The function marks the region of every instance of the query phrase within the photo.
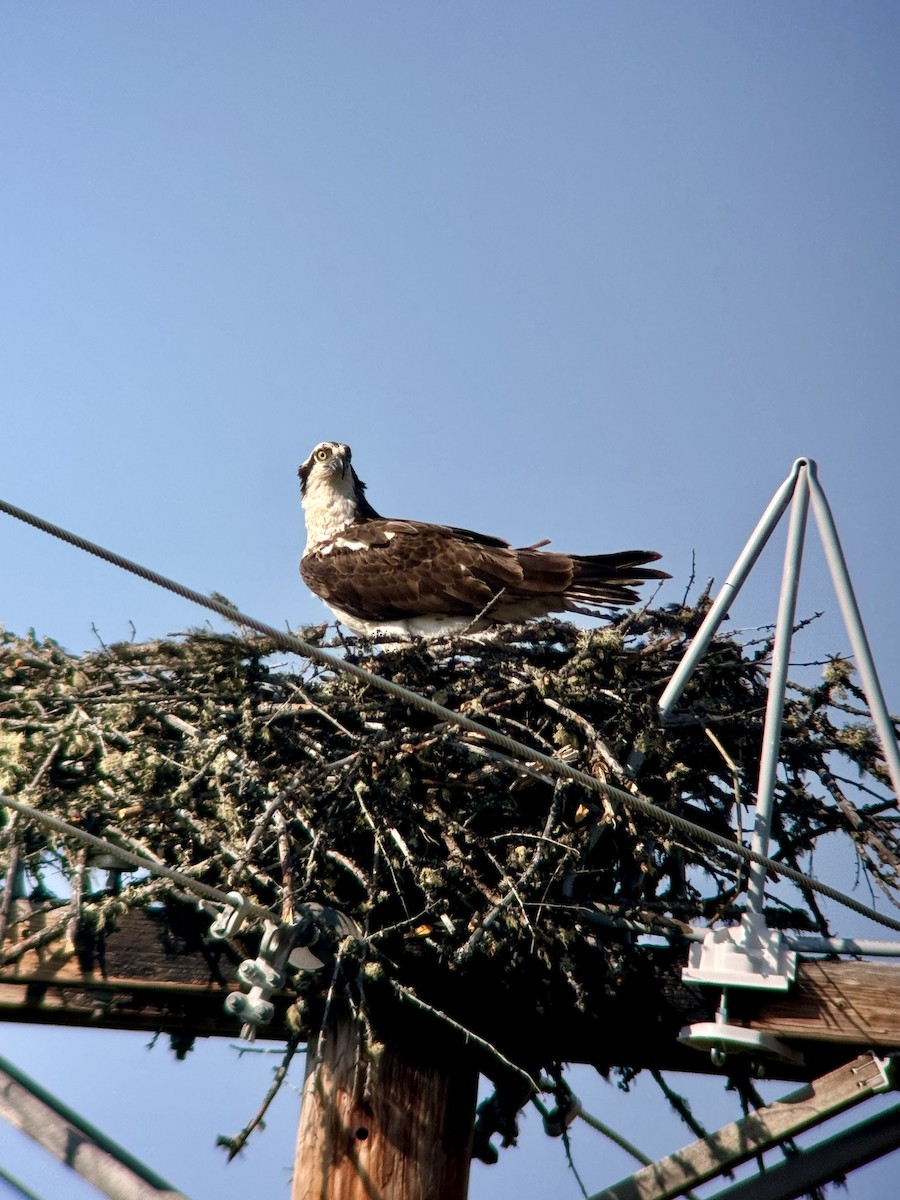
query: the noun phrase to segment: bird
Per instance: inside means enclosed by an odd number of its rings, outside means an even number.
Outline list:
[[[336,441],[319,442],[298,469],[307,539],[299,570],[305,583],[349,630],[364,637],[430,638],[454,634],[477,634],[498,625],[525,622],[554,613],[577,613],[594,617],[608,616],[595,606],[632,606],[639,598],[633,587],[647,581],[670,578],[666,572],[645,565],[661,558],[657,552],[637,550],[595,555],[577,555],[544,550],[547,540],[517,549],[500,538],[457,527],[381,516],[366,498],[366,486],[354,470],[350,446]]]

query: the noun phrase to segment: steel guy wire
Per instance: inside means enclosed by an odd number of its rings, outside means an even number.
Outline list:
[[[481,737],[515,757],[539,763],[553,775],[567,779],[605,798],[615,805],[621,804],[665,825],[684,837],[707,843],[741,860],[758,865],[806,890],[812,891],[894,931],[900,932],[900,920],[887,916],[832,887],[658,806],[644,797],[616,787],[442,705],[416,692],[344,659],[331,652],[243,613],[228,602],[195,590],[29,512],[0,499],[0,510],[16,519],[221,616],[236,625],[251,629],[271,640],[277,647],[300,655],[334,671],[349,675],[439,719]]]

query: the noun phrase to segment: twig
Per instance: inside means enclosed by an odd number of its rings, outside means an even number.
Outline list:
[[[523,774],[551,786],[556,782],[549,774],[543,772],[523,761],[512,757],[492,748],[477,744],[472,739],[472,735],[465,735],[459,739],[460,746],[465,747],[466,751],[483,759],[501,764],[519,774]]]
[[[544,703],[581,729],[588,739],[590,745],[602,759],[607,769],[619,785],[630,790],[634,790],[634,782],[612,753],[594,726],[585,718],[568,707],[553,699],[545,696]]]
[[[259,817],[246,843],[242,854],[235,864],[234,869],[236,873],[243,869],[262,837],[268,824],[274,815],[291,796],[298,794],[308,799],[309,793],[302,783],[305,772],[301,770],[295,773],[288,782],[266,806],[263,812]]]
[[[400,900],[404,910],[408,912],[403,890],[401,886],[392,861],[385,851],[383,839],[376,823],[362,797],[366,787],[361,781],[353,788],[353,793],[361,812],[373,833],[376,851],[386,864],[391,877],[396,895]],[[311,877],[308,871],[307,880]],[[396,842],[397,838],[391,838]]]
[[[465,636],[476,630],[479,622],[493,611],[507,590],[504,586],[494,595],[490,599],[480,612],[456,635],[458,636]]]
[[[5,884],[0,902],[0,947],[3,944],[12,903],[18,882],[19,870],[20,846],[19,833],[17,828],[20,814],[14,812],[8,821],[5,832],[9,843],[9,851],[5,879]]]
[[[492,1044],[461,1024],[444,1012],[423,1001],[411,989],[391,979],[392,990],[399,996],[421,1010],[429,1013],[436,1019],[452,1028],[463,1037],[466,1042],[477,1046],[486,1052],[504,1068],[523,1080],[529,1086],[529,1094],[539,1094],[540,1088],[531,1075],[504,1055]]]
[[[57,939],[67,926],[67,916],[62,919],[42,929],[13,945],[0,950],[0,965],[15,962],[30,950],[37,949]]]
[[[273,822],[277,831],[280,865],[282,876],[281,898],[282,920],[289,925],[294,919],[293,895],[294,891],[293,880],[293,864],[290,841],[283,812],[279,811],[274,814]]]
[[[273,1080],[258,1110],[248,1123],[238,1134],[231,1137],[220,1135],[215,1143],[228,1150],[227,1161],[231,1161],[239,1154],[255,1129],[263,1125],[265,1116],[271,1104],[280,1090],[287,1075],[290,1064],[301,1043],[300,1038],[293,1036],[289,1041],[281,1063],[275,1072]]]
[[[304,689],[298,685],[288,681],[289,688],[300,695],[305,706],[310,710],[314,712],[333,727],[353,741],[359,741],[359,735],[352,732],[323,707],[315,703]]]
[[[575,1165],[572,1153],[571,1143],[568,1128],[564,1128],[561,1135],[566,1157],[567,1163],[574,1176],[577,1183],[585,1200],[589,1200],[589,1194],[585,1185]]]
[[[82,902],[83,898],[87,856],[87,848],[83,847],[77,851],[75,858],[75,869],[70,882],[71,889],[70,912],[66,925],[65,946],[67,952],[74,952],[77,935],[82,919]]]
[[[650,1074],[662,1091],[664,1096],[675,1111],[699,1139],[707,1139],[709,1134],[705,1127],[694,1117],[689,1104],[684,1097],[673,1090],[665,1080],[660,1071],[653,1069]]]
[[[691,567],[689,579],[685,588],[681,603],[682,608],[686,607],[689,595],[696,579],[696,550],[692,548],[691,557]]]

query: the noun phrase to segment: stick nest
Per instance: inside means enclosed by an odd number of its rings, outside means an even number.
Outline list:
[[[113,645],[83,656],[71,656],[53,641],[4,635],[0,644],[0,788],[117,845],[141,849],[195,878],[287,915],[309,900],[338,908],[358,922],[364,938],[335,951],[356,1002],[400,988],[524,1059],[509,1032],[524,1009],[536,1020],[552,1012],[559,1023],[595,1010],[642,966],[638,946],[611,918],[675,934],[688,922],[738,919],[746,880],[733,857],[542,772],[361,682],[276,653],[264,640],[197,632],[172,640]],[[346,647],[355,662],[604,780],[639,791],[662,808],[746,845],[755,795],[771,646],[767,632],[747,645],[730,635],[718,635],[685,693],[676,724],[660,728],[655,703],[707,608],[705,596],[697,606],[633,613],[590,631],[552,620],[502,632],[486,643],[464,640]],[[861,877],[897,903],[900,850],[879,749],[846,660],[832,658],[814,687],[793,686],[787,702],[770,854],[803,870],[823,837],[841,832],[856,851]],[[0,845],[20,895],[61,900],[44,935],[48,942],[108,928],[130,907],[181,903],[182,893],[165,880],[125,873],[117,890],[98,885],[91,854],[80,844],[6,811]],[[828,932],[813,894],[777,883],[765,912],[771,927]],[[334,971],[297,979],[296,1031],[315,1028]],[[644,756],[636,786],[620,768],[634,751]],[[0,917],[6,922],[15,890],[6,887]],[[6,944],[6,962],[23,952]]]

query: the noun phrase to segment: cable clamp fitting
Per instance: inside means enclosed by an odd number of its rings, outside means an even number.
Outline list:
[[[208,935],[211,939],[219,941],[230,939],[238,933],[245,922],[252,907],[239,892],[234,891],[227,893],[230,906],[222,908],[212,923]]]
[[[744,914],[739,925],[708,931],[702,942],[690,945],[688,963],[682,970],[682,980],[686,982],[787,991],[795,978],[797,955],[785,946],[780,931],[769,929],[762,914],[750,912]]]
[[[557,1105],[542,1115],[545,1133],[551,1137],[561,1137],[569,1127],[582,1112],[582,1105],[577,1096],[568,1089],[559,1096]]]
[[[300,906],[300,919],[291,925],[266,922],[257,958],[242,961],[237,972],[237,979],[247,991],[233,992],[227,997],[224,1005],[226,1013],[242,1021],[241,1037],[253,1042],[258,1026],[270,1023],[276,1012],[271,997],[284,987],[289,971],[316,971],[333,959],[332,946],[349,936],[362,937],[360,927],[347,914],[313,903]]]

